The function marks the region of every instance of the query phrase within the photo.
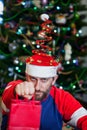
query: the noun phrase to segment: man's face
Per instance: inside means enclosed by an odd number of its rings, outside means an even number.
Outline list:
[[[35,100],[42,100],[46,98],[50,91],[51,87],[55,82],[57,78],[57,76],[56,76],[52,78],[40,78],[27,75],[26,76],[27,81],[31,81],[34,85],[35,89]]]

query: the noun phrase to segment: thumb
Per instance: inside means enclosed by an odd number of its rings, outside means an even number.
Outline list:
[[[32,99],[33,95],[24,95],[24,99],[25,98],[29,100]]]

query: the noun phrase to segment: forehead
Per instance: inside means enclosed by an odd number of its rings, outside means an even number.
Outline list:
[[[40,79],[52,79],[49,77],[50,78],[41,77],[37,77],[29,75],[27,75],[31,78]]]

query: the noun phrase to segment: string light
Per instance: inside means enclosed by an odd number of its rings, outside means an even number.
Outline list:
[[[60,10],[60,7],[58,6],[55,8],[58,10]]]
[[[26,44],[23,44],[23,48],[27,47],[26,46]]]
[[[79,37],[79,34],[77,32],[76,37]]]
[[[4,1],[2,0],[0,0],[0,24],[4,23],[3,22],[3,15],[4,5]]]
[[[77,88],[75,87],[77,86],[73,85],[73,89]]]
[[[66,64],[70,64],[70,61],[67,61]]]
[[[74,64],[77,63],[77,60],[74,59],[73,62]]]
[[[36,45],[37,48],[40,48],[40,45]]]
[[[60,89],[63,89],[63,86],[59,86]]]
[[[19,65],[22,66],[23,64],[23,62],[20,62]]]
[[[34,7],[34,10],[37,10],[37,7]]]
[[[18,70],[20,68],[17,66],[16,65],[15,70]]]
[[[78,33],[81,34],[82,34],[82,30],[79,30]]]

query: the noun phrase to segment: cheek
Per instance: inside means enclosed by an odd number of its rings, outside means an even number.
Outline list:
[[[41,90],[45,91],[43,92],[49,91],[52,85],[51,83],[45,83],[47,84],[43,84],[43,87],[42,85]]]

